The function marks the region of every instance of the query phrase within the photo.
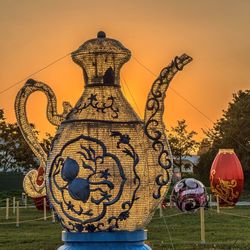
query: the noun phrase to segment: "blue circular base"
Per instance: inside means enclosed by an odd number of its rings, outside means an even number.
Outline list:
[[[62,239],[65,243],[64,245],[58,248],[58,250],[117,250],[153,250],[147,245],[143,242],[147,239],[147,232],[143,230],[133,231],[132,232],[126,231],[104,232],[88,233],[75,233],[63,231],[62,234]]]

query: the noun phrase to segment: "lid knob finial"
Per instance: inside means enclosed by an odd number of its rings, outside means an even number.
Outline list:
[[[99,31],[97,34],[97,38],[106,38],[106,35],[104,31]]]

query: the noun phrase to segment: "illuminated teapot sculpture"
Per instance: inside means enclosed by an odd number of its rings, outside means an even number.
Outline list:
[[[104,32],[99,32],[96,39],[89,40],[72,53],[72,60],[82,68],[85,82],[85,90],[73,109],[68,103],[64,103],[64,110],[62,114],[57,114],[56,99],[55,94],[46,84],[30,79],[17,94],[15,107],[17,116],[17,120],[25,138],[35,154],[40,160],[41,166],[46,169],[46,190],[51,206],[56,212],[63,227],[69,232],[91,232],[119,230],[133,231],[144,228],[152,217],[155,209],[163,199],[169,187],[173,166],[171,153],[165,132],[163,118],[165,94],[170,82],[176,73],[193,59],[184,54],[176,58],[163,70],[153,84],[146,103],[144,122],[140,119],[126,99],[121,91],[119,74],[122,65],[130,59],[131,53],[119,41],[107,38]],[[59,127],[52,143],[50,152],[47,156],[34,135],[26,117],[26,102],[29,95],[36,91],[41,91],[45,93],[48,99],[47,114],[49,121]],[[29,178],[28,186],[32,186],[34,192],[36,185],[31,181],[37,176]]]

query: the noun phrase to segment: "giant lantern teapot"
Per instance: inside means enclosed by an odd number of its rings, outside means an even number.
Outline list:
[[[64,103],[64,110],[62,114],[57,113],[55,93],[46,84],[30,79],[18,93],[15,106],[18,123],[25,138],[35,154],[40,160],[41,166],[46,169],[46,192],[52,207],[56,212],[63,227],[69,232],[90,232],[119,230],[134,231],[145,227],[153,215],[155,209],[164,197],[169,186],[173,166],[171,153],[165,132],[163,118],[165,94],[170,82],[176,73],[193,59],[184,54],[174,59],[169,66],[163,69],[150,90],[146,104],[144,120],[140,119],[126,99],[121,91],[120,84],[120,69],[131,57],[131,52],[117,40],[106,38],[105,32],[99,32],[96,39],[89,40],[72,53],[72,60],[82,68],[85,82],[85,90],[73,109],[68,103]],[[49,121],[59,127],[52,143],[50,152],[47,156],[34,135],[26,117],[26,101],[30,94],[36,91],[41,91],[45,93],[48,99],[47,114]],[[31,180],[36,178],[33,170],[33,177],[28,178],[29,185],[35,193],[37,187]]]

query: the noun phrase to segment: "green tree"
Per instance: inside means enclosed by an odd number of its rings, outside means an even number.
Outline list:
[[[232,102],[229,103],[227,110],[224,110],[222,118],[217,121],[214,125],[213,128],[206,132],[207,139],[211,142],[211,148],[205,153],[201,155],[199,163],[197,169],[198,174],[199,174],[203,181],[208,182],[209,177],[209,173],[213,160],[218,152],[219,148],[233,148],[239,159],[242,165],[245,176],[246,182],[250,176],[250,90],[241,91],[241,90],[233,96]]]
[[[198,156],[199,154],[199,156],[204,154],[210,150],[211,146],[211,142],[208,138],[204,138],[200,143],[199,148],[197,154]]]
[[[46,137],[42,139],[41,144],[42,147],[47,154],[47,156],[51,148],[51,144],[53,139],[53,137],[50,133],[46,133],[45,135]]]
[[[183,118],[183,120],[177,121],[177,126],[171,128],[171,132],[168,137],[169,138],[169,142],[173,156],[174,156],[174,162],[178,167],[182,167],[183,159],[188,156],[192,156],[190,155],[195,151],[198,146],[198,142],[195,141],[194,137],[197,133],[194,131],[188,131],[186,122]]]
[[[5,172],[10,171],[20,172],[21,171],[26,171],[32,168],[37,168],[39,164],[38,158],[36,158],[23,137],[21,131],[16,123],[11,124],[6,122],[4,115],[4,111],[0,108],[0,166],[1,170]],[[48,152],[50,148],[50,145],[52,137],[49,133],[45,136],[47,137],[42,140],[42,146],[44,146],[46,152]],[[35,126],[31,124],[34,133],[38,137],[39,133],[36,131]]]

